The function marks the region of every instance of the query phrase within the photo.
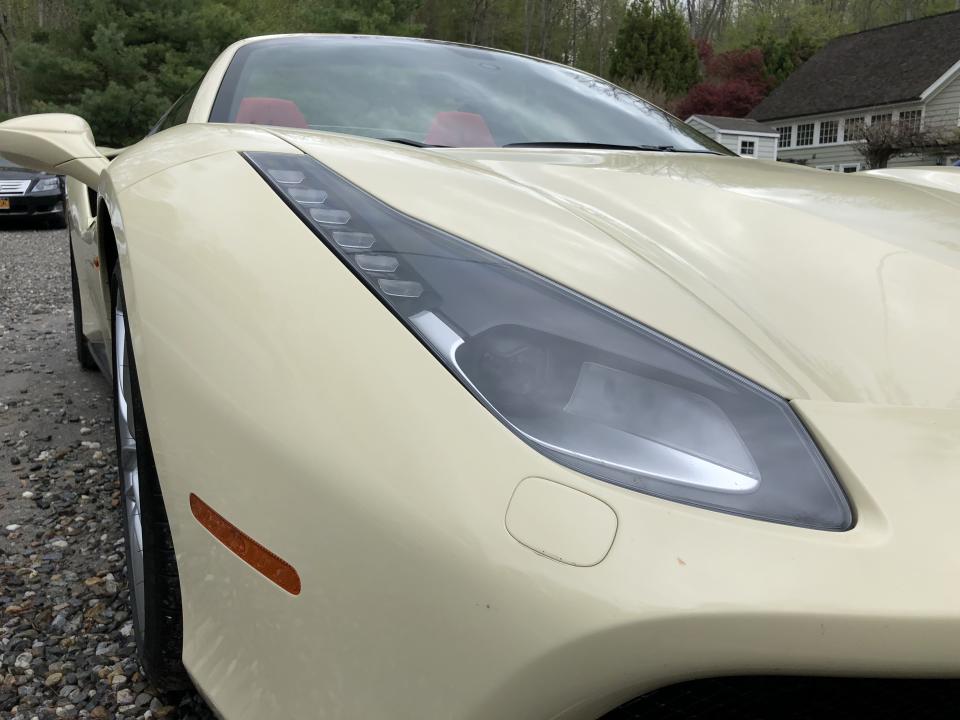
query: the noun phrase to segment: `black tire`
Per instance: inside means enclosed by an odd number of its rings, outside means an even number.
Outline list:
[[[72,243],[70,243],[70,264],[74,330],[77,360],[84,370],[96,370],[98,367],[90,349],[89,344],[83,333],[83,320],[78,278],[76,270],[74,255],[72,249]]]
[[[138,382],[121,279],[117,268],[112,285],[114,316],[117,323],[116,308],[122,308],[126,351],[129,368],[129,411],[133,418],[133,436],[136,441],[136,465],[138,470],[143,553],[143,585],[139,588],[135,586],[132,562],[135,541],[130,530],[129,504],[123,474],[121,439],[118,419],[119,409],[117,373],[117,352],[113,353],[114,421],[121,495],[121,508],[125,539],[130,608],[137,644],[139,661],[147,676],[158,689],[166,691],[184,690],[191,685],[182,663],[182,609],[179,576],[174,548],[154,460]],[[138,610],[138,596],[142,592],[143,618]]]
[[[47,217],[44,221],[45,226],[49,229],[63,229],[67,227],[66,215],[63,211]]]

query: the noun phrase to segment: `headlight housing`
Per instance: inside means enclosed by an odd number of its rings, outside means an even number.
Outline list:
[[[30,191],[32,193],[37,193],[59,191],[60,189],[60,179],[56,175],[51,177],[43,177],[36,181]]]
[[[559,463],[597,479],[670,500],[769,521],[825,530],[846,530],[852,525],[852,514],[844,493],[810,436],[786,401],[689,349],[617,313],[491,253],[394,210],[308,156],[251,152],[244,156],[319,238],[394,312],[483,404],[530,446]]]

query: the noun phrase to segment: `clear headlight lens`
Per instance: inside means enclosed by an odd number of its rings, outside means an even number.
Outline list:
[[[846,530],[852,525],[852,512],[838,483],[804,427],[786,401],[666,337],[504,259],[390,208],[308,156],[249,152],[244,156],[325,244],[425,343],[456,377],[507,426],[539,452],[568,467],[598,479],[662,498],[764,520],[826,530]]]
[[[58,177],[54,176],[39,179],[34,185],[30,192],[35,193],[58,191],[60,188],[60,182]]]

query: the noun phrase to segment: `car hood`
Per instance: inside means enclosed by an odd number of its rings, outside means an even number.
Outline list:
[[[929,407],[960,407],[960,195],[932,189],[763,161],[700,154],[524,149],[417,149],[309,132],[286,131],[283,137],[394,207],[509,258],[647,324],[787,397]]]
[[[919,167],[884,169],[866,171],[868,176],[915,184],[940,190],[960,193],[960,167],[941,166],[939,167]]]

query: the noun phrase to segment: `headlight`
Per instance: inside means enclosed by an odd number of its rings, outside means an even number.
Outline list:
[[[35,193],[58,191],[60,188],[60,182],[58,177],[55,176],[51,177],[40,178],[34,185],[30,192]]]
[[[561,464],[595,478],[663,498],[749,517],[817,529],[842,530],[851,527],[852,513],[839,484],[801,423],[786,401],[666,337],[504,259],[392,209],[307,156],[248,152],[245,157],[322,241],[425,343],[461,382],[508,427],[532,447]]]

